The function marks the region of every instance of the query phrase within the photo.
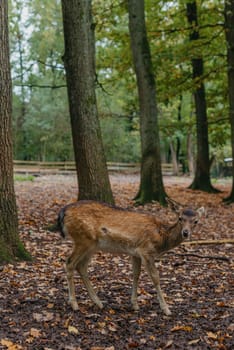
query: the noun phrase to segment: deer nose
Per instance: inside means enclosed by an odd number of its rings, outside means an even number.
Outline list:
[[[182,232],[182,234],[184,238],[188,238],[189,234],[190,233],[188,229],[184,229]]]

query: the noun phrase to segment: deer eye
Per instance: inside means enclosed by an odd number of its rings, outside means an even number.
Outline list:
[[[180,221],[182,221],[182,217],[180,215],[179,220]]]
[[[194,224],[197,224],[198,223],[198,219],[197,218],[194,222]]]

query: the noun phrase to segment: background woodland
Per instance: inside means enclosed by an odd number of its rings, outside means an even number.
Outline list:
[[[182,162],[186,171],[189,171],[189,162],[193,162],[196,149],[195,144],[196,123],[193,93],[200,80],[194,81],[192,74],[191,60],[196,54],[203,58],[204,66],[202,80],[205,84],[209,135],[210,152],[221,163],[225,157],[231,157],[228,95],[226,46],[224,22],[224,1],[197,1],[200,37],[195,43],[189,40],[190,27],[187,21],[185,6],[187,1],[167,1],[145,0],[145,11],[148,39],[150,45],[152,62],[157,86],[157,99],[159,112],[160,148],[163,162],[171,162],[175,152],[178,161]],[[10,24],[12,77],[13,81],[13,102],[14,158],[29,160],[73,160],[73,155],[63,58],[64,50],[61,6],[60,1],[26,1],[16,0],[11,3],[9,23]],[[93,8],[96,42],[96,94],[106,157],[108,161],[140,162],[139,111],[135,76],[132,63],[126,2],[112,0],[93,0]]]

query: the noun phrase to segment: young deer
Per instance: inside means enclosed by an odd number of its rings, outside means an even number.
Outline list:
[[[131,301],[134,310],[138,310],[137,295],[137,288],[142,262],[150,276],[157,291],[160,306],[166,315],[170,315],[171,313],[166,303],[160,287],[159,273],[155,265],[154,260],[169,250],[179,245],[181,242],[190,237],[193,227],[197,222],[199,217],[204,211],[203,207],[197,210],[196,212],[190,209],[180,210],[177,221],[173,224],[169,225],[149,214],[122,209],[95,201],[80,201],[68,205],[61,210],[58,217],[58,225],[63,237],[70,236],[74,243],[72,254],[67,260],[66,266],[69,294],[69,301],[73,310],[78,310],[78,305],[76,299],[74,282],[73,278],[74,270],[78,271],[92,301],[102,309],[103,305],[95,292],[88,277],[87,270],[88,264],[93,254],[98,251],[110,252],[119,254],[123,253],[132,256],[133,274],[133,283]],[[170,200],[168,204],[178,213],[179,208],[176,203]]]

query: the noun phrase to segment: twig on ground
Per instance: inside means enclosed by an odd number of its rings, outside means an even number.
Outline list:
[[[230,262],[230,258],[223,256],[215,256],[207,255],[203,255],[192,253],[177,253],[174,255],[179,256],[191,256],[200,258],[205,259],[212,259],[221,260],[225,261]]]
[[[234,244],[234,239],[222,239],[220,240],[203,240],[189,241],[183,242],[182,245],[194,245],[199,244],[197,245],[216,244]]]

